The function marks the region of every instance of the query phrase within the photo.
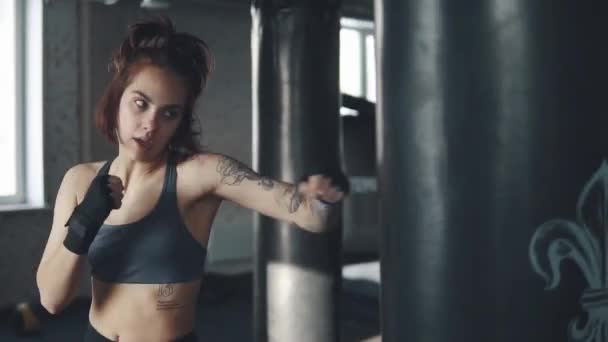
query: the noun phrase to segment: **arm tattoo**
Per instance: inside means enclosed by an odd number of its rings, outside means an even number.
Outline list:
[[[274,182],[270,179],[262,177],[257,174],[250,168],[244,164],[234,159],[224,156],[222,156],[215,170],[221,175],[221,183],[229,185],[238,185],[245,179],[256,182],[260,186],[267,191],[271,190],[274,186]]]
[[[287,185],[283,190],[276,198],[277,203],[287,208],[289,213],[294,213],[297,211],[304,200],[304,196],[297,191],[296,186],[292,185]]]
[[[159,284],[157,295],[158,300],[156,306],[157,310],[170,310],[182,308],[183,304],[179,303],[170,297],[174,294],[174,285],[170,284]]]
[[[220,174],[222,183],[228,185],[240,185],[244,179],[255,182],[265,190],[270,191],[275,188],[275,182],[270,179],[262,177],[255,172],[250,168],[244,164],[236,160],[226,156],[222,156],[215,170]],[[304,196],[298,192],[296,186],[292,185],[285,185],[278,183],[276,187],[282,189],[276,193],[276,202],[287,209],[289,213],[295,213],[299,208],[301,204],[304,200]]]

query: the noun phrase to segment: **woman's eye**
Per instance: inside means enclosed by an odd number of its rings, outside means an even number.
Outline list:
[[[175,111],[167,111],[166,110],[165,115],[168,119],[172,119],[176,118],[179,114]]]
[[[143,109],[144,109],[146,105],[145,101],[141,99],[137,99],[133,101],[138,108]]]

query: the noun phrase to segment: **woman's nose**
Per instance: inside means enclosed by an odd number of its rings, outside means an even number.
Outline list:
[[[157,122],[156,115],[152,114],[146,115],[147,116],[143,119],[142,126],[143,129],[149,132],[154,132],[157,128],[158,124]]]

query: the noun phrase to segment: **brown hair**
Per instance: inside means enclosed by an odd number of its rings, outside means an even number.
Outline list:
[[[202,150],[198,137],[201,133],[193,128],[194,118],[193,111],[196,100],[204,89],[212,68],[212,56],[206,43],[197,37],[187,33],[176,32],[173,24],[169,18],[162,16],[141,21],[129,26],[127,35],[117,50],[113,53],[109,67],[112,76],[97,106],[95,113],[95,122],[97,127],[101,132],[111,143],[116,144],[117,115],[121,96],[135,74],[145,65],[153,65],[170,70],[183,80],[188,92],[183,115],[181,122],[170,143],[170,149],[176,152],[184,159]]]

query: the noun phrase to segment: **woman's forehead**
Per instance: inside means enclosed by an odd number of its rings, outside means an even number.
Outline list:
[[[157,105],[174,104],[184,104],[187,97],[187,91],[185,83],[172,71],[152,65],[141,67],[133,76],[130,83],[124,91],[130,93],[137,92],[142,93]]]

